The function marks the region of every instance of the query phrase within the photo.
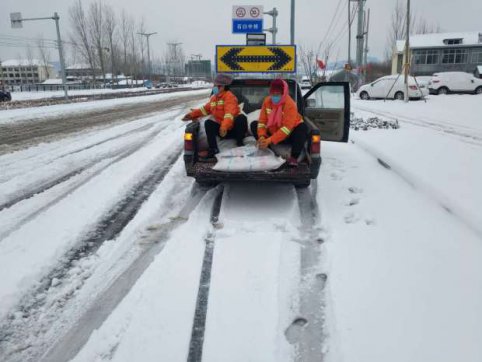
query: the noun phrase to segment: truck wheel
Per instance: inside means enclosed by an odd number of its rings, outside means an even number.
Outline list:
[[[400,91],[399,90],[396,94],[395,92],[394,98],[397,100],[404,100],[404,93]]]
[[[369,100],[370,98],[369,94],[365,91],[364,91],[360,93],[360,98],[363,100]]]
[[[196,181],[196,182],[199,187],[206,188],[210,188],[216,186],[217,184],[216,182],[206,181]]]
[[[293,185],[298,189],[301,189],[309,187],[311,183],[311,180],[308,181],[302,182],[300,182]]]
[[[438,89],[437,94],[439,95],[443,94],[447,94],[449,93],[449,89],[446,87],[442,87]]]
[[[475,94],[482,94],[482,86],[479,86],[477,89],[476,87]]]

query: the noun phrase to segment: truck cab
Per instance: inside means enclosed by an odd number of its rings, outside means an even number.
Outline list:
[[[199,162],[198,156],[199,148],[200,122],[190,122],[186,127],[184,137],[184,161],[187,175],[195,178],[198,183],[206,185],[212,185],[222,182],[238,181],[247,182],[274,182],[291,183],[298,187],[308,187],[312,179],[317,178],[322,160],[320,153],[320,141],[348,142],[350,119],[350,106],[349,85],[345,82],[338,82],[318,83],[303,96],[298,81],[287,79],[290,96],[297,102],[298,110],[307,126],[309,131],[308,139],[299,166],[295,168],[289,167],[285,164],[275,170],[269,171],[258,171],[230,172],[213,170],[214,163]],[[239,104],[243,104],[243,112],[249,114],[261,109],[264,98],[269,94],[270,79],[235,79],[229,89],[237,96]],[[285,147],[272,147],[277,155],[284,156],[291,151]]]

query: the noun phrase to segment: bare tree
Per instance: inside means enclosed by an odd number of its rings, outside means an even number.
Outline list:
[[[105,33],[108,43],[110,51],[109,50],[110,55],[111,67],[111,79],[113,83],[116,72],[116,63],[117,51],[116,46],[117,38],[116,40],[117,34],[117,23],[115,14],[113,8],[109,5],[105,5]]]
[[[299,59],[301,63],[304,73],[309,77],[311,84],[316,83],[316,72],[317,68],[316,59],[316,53],[312,47],[308,47],[304,45],[299,45]]]
[[[89,31],[92,43],[97,53],[97,57],[102,75],[103,79],[103,83],[105,84],[105,62],[103,41],[104,35],[104,7],[101,0],[91,3],[89,7]]]
[[[87,19],[86,14],[82,6],[81,0],[77,0],[69,9],[70,20],[73,25],[73,32],[71,35],[72,44],[74,44],[76,51],[80,53],[82,59],[90,66],[92,73],[92,80],[95,84],[96,74],[96,69],[94,49],[92,45],[91,38],[89,32],[89,23]]]
[[[131,36],[133,32],[133,22],[131,18],[127,14],[124,8],[121,13],[120,20],[120,30],[121,50],[123,55],[122,66],[122,70],[124,74],[128,74],[133,71],[129,64],[128,59],[128,54],[130,46]]]
[[[42,39],[42,35],[37,39],[36,44],[37,42],[38,53],[40,57],[40,60],[45,71],[47,79],[49,79],[51,75],[50,72],[50,65],[51,55],[49,50],[46,46],[44,40]]]
[[[387,43],[385,56],[387,60],[391,59],[397,40],[405,39],[406,32],[407,14],[405,5],[405,1],[397,0],[391,16],[391,21],[387,39]],[[410,20],[410,24],[411,34],[423,34],[440,32],[440,26],[436,23],[431,25],[424,17],[417,17],[416,13],[411,13]]]

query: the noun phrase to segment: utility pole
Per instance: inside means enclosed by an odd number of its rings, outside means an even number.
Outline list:
[[[351,1],[352,0],[348,1],[348,64],[351,65]]]
[[[23,28],[23,21],[30,21],[51,19],[55,21],[56,24],[57,40],[59,54],[59,58],[61,67],[61,74],[64,91],[64,95],[67,100],[68,98],[68,89],[66,81],[65,66],[62,43],[60,34],[59,23],[60,17],[56,11],[52,17],[28,18],[23,18],[20,12],[10,13],[11,25],[12,28]]]
[[[148,80],[152,82],[151,77],[151,69],[150,50],[150,46],[149,39],[151,35],[157,34],[157,32],[153,32],[151,33],[138,33],[139,35],[144,36],[146,37],[147,41],[148,60]]]
[[[409,101],[409,97],[408,92],[409,88],[408,83],[408,77],[410,69],[409,46],[410,42],[409,40],[410,36],[410,0],[407,0],[407,9],[406,30],[406,34],[405,55],[405,81],[404,79],[405,85],[405,102],[408,103]]]
[[[364,31],[365,36],[365,40],[364,59],[364,81],[366,81],[367,72],[367,68],[368,62],[367,60],[369,48],[368,47],[368,37],[369,29],[370,13],[370,9],[367,10],[366,24],[365,33]]]
[[[363,21],[364,11],[363,9],[365,0],[358,0],[358,25],[357,40],[357,44],[356,63],[359,70],[360,72],[360,67],[362,66],[363,54],[363,38],[364,40],[363,31]]]
[[[273,21],[272,28],[262,30],[270,32],[272,33],[272,44],[275,45],[276,43],[276,35],[278,31],[277,27],[276,26],[276,19],[279,14],[275,6],[271,11],[265,12],[263,14],[269,15],[273,17]]]
[[[291,45],[294,45],[295,43],[295,0],[291,0],[291,13],[290,32],[290,41]]]
[[[170,74],[172,69],[172,65],[175,59],[176,57],[177,59],[177,47],[183,43],[179,42],[172,42],[167,45],[171,47],[171,49],[169,53],[170,58],[168,60],[168,78]],[[166,80],[169,82],[170,80],[171,79]],[[176,75],[175,73],[174,76]]]

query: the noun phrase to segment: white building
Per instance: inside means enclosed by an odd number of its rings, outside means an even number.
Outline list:
[[[431,75],[436,72],[459,71],[474,73],[478,67],[482,65],[482,32],[471,32],[469,33],[442,33],[411,35],[410,40],[411,72],[414,75]],[[400,73],[405,62],[405,40],[397,40],[396,47],[392,60],[392,74]]]
[[[50,64],[46,67],[39,59],[11,59],[11,60],[0,61],[0,79],[3,84],[8,85],[34,84],[43,82],[45,80],[55,75],[54,69]]]

